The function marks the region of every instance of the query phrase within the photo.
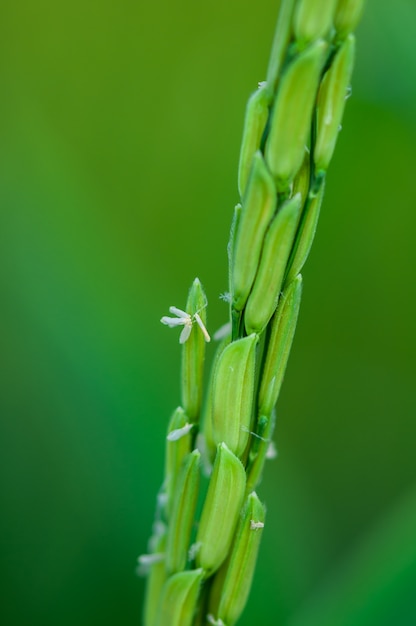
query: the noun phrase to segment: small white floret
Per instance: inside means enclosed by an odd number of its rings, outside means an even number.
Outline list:
[[[170,431],[167,436],[167,440],[171,442],[176,441],[187,435],[193,427],[193,424],[187,423],[182,427],[171,431]]]
[[[207,619],[208,623],[214,626],[225,626],[224,622],[220,619],[216,620],[212,614],[208,614],[207,617]]]
[[[152,554],[144,554],[139,556],[137,560],[138,562],[137,574],[140,576],[146,576],[149,572],[152,566],[163,561],[165,557],[165,553],[154,553]]]
[[[160,505],[164,507],[167,502],[167,496],[165,492],[159,492],[157,496],[157,500]]]
[[[194,321],[197,323],[203,334],[205,341],[208,342],[211,340],[210,336],[200,316],[197,312],[192,316],[188,313],[174,306],[169,306],[169,312],[177,316],[175,317],[163,316],[160,321],[164,324],[171,328],[179,326],[183,326],[183,329],[180,335],[179,341],[182,345],[189,339],[192,329]]]
[[[167,528],[165,524],[161,520],[156,520],[152,527],[152,534],[149,540],[148,545],[148,549],[151,554],[156,553],[158,550],[160,540],[162,536],[166,534]]]
[[[171,313],[177,316],[175,317],[163,316],[160,321],[164,324],[171,328],[179,326],[184,326],[184,327],[180,336],[180,343],[184,343],[189,337],[190,333],[192,329],[192,319],[190,315],[184,311],[176,307],[172,306],[168,308]]]
[[[250,520],[250,529],[252,530],[256,530],[263,529],[264,527],[264,523],[259,521]]]
[[[167,530],[166,524],[160,520],[156,520],[153,524],[152,529],[152,534],[158,538],[159,538],[165,534]]]
[[[164,557],[164,553],[154,553],[152,554],[143,554],[139,556],[137,560],[140,565],[144,565],[149,566],[159,562],[163,561]]]
[[[266,454],[266,459],[271,460],[277,458],[278,454],[277,450],[273,441],[270,441],[269,444]]]
[[[191,545],[188,552],[188,556],[190,561],[193,561],[196,557],[201,548],[202,544],[201,542],[196,542]]]

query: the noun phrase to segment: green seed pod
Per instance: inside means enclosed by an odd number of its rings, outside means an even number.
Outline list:
[[[192,444],[192,434],[188,417],[182,408],[178,407],[173,414],[169,423],[166,445],[166,449],[165,482],[164,486],[167,500],[166,505],[168,517],[172,510],[174,496],[178,479],[184,459],[190,453]]]
[[[345,38],[348,34],[354,31],[361,17],[364,4],[364,0],[338,0],[338,5],[335,13],[334,24],[339,38],[341,39]]]
[[[311,194],[306,203],[300,222],[295,244],[288,265],[288,273],[285,282],[287,284],[295,279],[303,268],[309,254],[314,238],[319,217],[325,187],[324,181],[316,195]]]
[[[276,189],[272,178],[265,164],[262,154],[258,152],[254,155],[252,168],[243,204],[235,245],[232,272],[232,286],[233,306],[238,312],[243,309],[254,280],[261,252],[264,235],[276,208]]]
[[[305,152],[303,162],[301,167],[293,183],[293,187],[292,196],[294,196],[298,193],[300,193],[302,206],[305,202],[309,192],[310,180],[310,154],[306,149]]]
[[[202,399],[203,370],[205,355],[205,346],[206,338],[200,328],[196,326],[183,343],[182,358],[182,374],[181,378],[182,392],[182,403],[187,414],[190,420],[194,422],[198,420]],[[206,324],[206,311],[207,299],[201,284],[198,278],[196,278],[189,292],[186,308],[186,312],[191,316],[192,322],[197,314],[205,327]]]
[[[296,0],[279,0],[279,7],[277,23],[267,73],[267,86],[274,95],[281,71],[287,52],[288,45],[292,34],[292,16]]]
[[[264,84],[260,84],[259,89],[251,95],[248,101],[246,110],[242,142],[240,153],[238,175],[238,187],[241,199],[244,195],[250,172],[254,154],[260,149],[262,137],[265,129],[268,117],[271,100],[271,96]]]
[[[157,622],[157,626],[191,626],[196,608],[201,582],[204,574],[203,569],[198,569],[177,573],[170,577],[166,582],[163,590]]]
[[[271,438],[273,434],[274,430],[276,415],[273,409],[271,416],[260,416],[258,420],[258,425],[262,424],[261,433],[261,439],[255,439],[259,442],[254,452],[250,451],[250,457],[247,472],[247,478],[246,493],[249,493],[255,489],[260,482],[263,475],[264,464],[265,464],[267,458],[275,458],[276,454]]]
[[[212,396],[212,433],[213,439],[217,444],[225,442],[229,449],[238,456],[242,455],[247,445],[252,416],[252,410],[255,374],[255,350],[258,339],[257,335],[253,334],[247,337],[233,342],[227,346],[219,357],[214,374]]]
[[[327,35],[332,25],[336,5],[338,0],[300,0],[297,5],[294,17],[294,29],[296,38],[299,42],[306,43],[314,41]]]
[[[280,294],[288,260],[294,241],[301,210],[301,198],[299,194],[282,204],[267,233],[257,275],[245,309],[245,324],[247,333],[261,333],[269,321],[275,311]]]
[[[265,510],[257,495],[253,492],[248,496],[245,509],[237,528],[231,554],[214,579],[211,595],[212,600],[219,596],[218,608],[210,606],[210,612],[228,626],[234,626],[238,620],[245,607],[250,590],[256,564],[258,551],[264,526]]]
[[[146,592],[143,617],[144,621],[144,626],[156,626],[156,620],[159,608],[161,594],[167,575],[165,563],[165,559],[164,558],[159,561],[156,561],[150,565],[150,570],[147,576]],[[166,539],[166,535],[162,535],[159,539],[155,547],[155,553],[162,553],[165,551]]]
[[[354,63],[355,39],[353,35],[349,35],[336,54],[331,66],[324,77],[319,91],[317,105],[317,134],[314,155],[315,168],[317,172],[326,171],[332,158],[338,136],[343,115]]]
[[[285,190],[291,182],[300,168],[310,133],[312,114],[321,73],[326,58],[327,44],[320,39],[298,55],[289,65],[281,80],[274,107],[271,114],[271,123],[265,151],[266,162],[275,178],[278,191]]]
[[[230,344],[230,337],[227,337],[222,340],[217,349],[211,368],[210,380],[208,386],[208,392],[206,396],[203,412],[202,421],[202,432],[205,439],[206,452],[207,452],[211,464],[215,458],[217,443],[214,439],[213,433],[212,406],[213,392],[214,378],[218,363],[219,360],[226,347]]]
[[[194,450],[185,460],[178,481],[173,506],[171,518],[169,522],[166,550],[166,567],[169,574],[179,572],[185,569],[187,560],[198,495],[200,472],[200,451]]]
[[[197,564],[210,574],[217,570],[226,558],[230,547],[243,502],[246,485],[246,476],[244,468],[241,462],[228,448],[225,443],[219,444],[215,462],[203,508],[196,541],[200,547],[197,556]]]
[[[259,407],[259,414],[270,416],[277,401],[284,375],[294,335],[299,311],[302,289],[302,278],[299,274],[288,286],[283,293],[271,324],[271,332],[268,344],[261,380],[258,403]]]

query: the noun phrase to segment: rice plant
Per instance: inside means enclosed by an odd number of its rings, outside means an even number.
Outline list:
[[[229,321],[215,336],[219,341],[207,390],[203,388],[205,349],[211,338],[207,330],[207,299],[199,279],[193,281],[184,310],[171,305],[169,316],[162,317],[162,324],[181,329],[179,340],[182,347],[181,406],[174,410],[167,429],[165,475],[157,500],[156,516],[148,554],[139,558],[148,568],[147,592],[144,613],[144,626],[192,626],[208,624],[231,626],[237,623],[247,601],[265,521],[265,507],[256,493],[267,458],[274,458],[273,436],[275,411],[295,331],[302,292],[301,272],[313,242],[324,192],[326,174],[332,158],[350,88],[355,46],[354,31],[362,10],[363,0],[281,0],[266,81],[260,83],[247,105],[238,173],[239,202],[235,208],[229,242]]]

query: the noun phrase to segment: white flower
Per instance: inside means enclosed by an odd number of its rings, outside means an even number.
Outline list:
[[[181,428],[175,429],[169,432],[167,436],[167,440],[173,442],[171,441],[176,441],[187,435],[193,427],[193,424],[187,423]]]
[[[191,561],[195,559],[202,545],[202,543],[200,542],[196,542],[191,545],[188,552],[188,557]]]
[[[148,575],[153,565],[162,562],[165,558],[165,553],[153,553],[151,554],[144,554],[139,556],[137,560],[138,562],[138,566],[136,572],[138,575],[143,577]]]
[[[184,327],[180,335],[179,342],[182,344],[186,342],[191,333],[194,321],[196,321],[202,332],[206,342],[210,342],[210,336],[201,318],[197,312],[192,316],[188,313],[171,305],[169,312],[177,316],[175,317],[171,317],[165,316],[161,318],[161,322],[171,328],[178,326],[182,326]]]
[[[215,619],[215,618],[212,614],[208,614],[206,617],[208,623],[214,626],[225,626],[224,621],[223,623],[222,619]]]
[[[264,523],[260,521],[250,520],[250,529],[252,530],[256,530],[263,529],[264,527]]]
[[[266,459],[273,459],[277,458],[278,454],[278,452],[273,441],[270,441],[269,444],[266,454]]]
[[[140,565],[143,565],[148,566],[163,561],[164,557],[164,553],[155,553],[151,554],[144,554],[139,556],[137,560]]]

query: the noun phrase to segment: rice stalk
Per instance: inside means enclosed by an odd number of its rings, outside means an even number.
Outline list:
[[[205,349],[210,337],[206,328],[207,299],[198,278],[192,285],[185,310],[172,306],[161,322],[172,328],[181,327],[182,362],[181,383],[182,406],[175,410],[168,428],[164,484],[160,490],[149,554],[140,560],[150,567],[144,616],[144,626],[198,626],[206,624],[233,626],[241,615],[248,598],[265,521],[265,509],[254,490],[260,482],[266,460],[275,456],[272,444],[275,407],[283,379],[295,331],[301,298],[302,280],[300,272],[309,254],[317,225],[328,168],[333,155],[350,86],[355,46],[353,31],[362,12],[363,0],[282,0],[266,80],[248,100],[240,155],[238,179],[240,201],[236,208],[229,241],[229,317],[206,390],[202,389]],[[210,476],[201,511],[197,507],[200,473]]]

